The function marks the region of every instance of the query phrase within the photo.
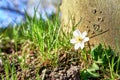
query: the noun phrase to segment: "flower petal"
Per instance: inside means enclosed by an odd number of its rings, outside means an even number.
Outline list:
[[[0,57],[0,65],[2,65],[2,61]]]
[[[75,44],[74,49],[77,50],[78,50],[79,46],[80,48],[80,43],[76,43],[78,44]]]
[[[84,43],[83,41],[80,45],[80,48],[83,49],[84,47]]]
[[[85,42],[89,41],[89,37],[85,37],[83,41],[84,42]]]
[[[76,42],[76,40],[75,39],[72,39],[71,38],[70,43],[75,44]]]
[[[81,33],[78,29],[73,32],[73,36],[76,37],[81,36]]]
[[[85,31],[83,32],[81,37],[84,38],[85,38],[86,35],[87,37],[87,32]]]

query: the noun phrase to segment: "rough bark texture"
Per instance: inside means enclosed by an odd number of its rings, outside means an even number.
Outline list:
[[[91,45],[95,45],[101,43],[112,46],[112,48],[113,48],[117,49],[117,45],[120,46],[120,0],[62,0],[62,4],[60,8],[62,13],[61,22],[64,27],[63,29],[66,30],[66,29],[70,30],[73,25],[77,24],[80,20],[81,18],[81,21],[79,25],[77,25],[77,28],[79,28],[81,32],[86,31],[84,30],[88,31],[89,35],[88,33],[89,38],[91,36],[96,36],[90,39],[90,43]]]

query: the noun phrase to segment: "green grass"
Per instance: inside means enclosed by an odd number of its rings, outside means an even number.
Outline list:
[[[20,25],[17,26],[19,27],[10,27],[6,29],[3,29],[0,34],[0,56],[2,60],[3,64],[3,69],[4,69],[0,76],[0,79],[4,80],[4,79],[8,80],[12,79],[13,80],[17,80],[19,75],[21,75],[24,79],[24,72],[27,72],[25,71],[30,70],[30,72],[32,68],[36,68],[33,70],[36,71],[35,79],[37,80],[44,79],[44,76],[40,77],[40,70],[43,68],[40,66],[48,67],[48,66],[53,68],[58,66],[60,65],[59,61],[59,57],[60,58],[58,53],[61,51],[62,52],[65,54],[70,55],[66,57],[68,58],[67,59],[71,61],[76,61],[76,59],[79,59],[82,64],[83,62],[84,68],[83,66],[81,70],[80,68],[80,78],[83,80],[93,79],[110,80],[120,79],[120,57],[118,56],[116,56],[116,52],[111,49],[110,47],[106,47],[100,44],[101,45],[97,45],[93,48],[91,50],[87,48],[88,46],[82,50],[74,51],[73,49],[73,45],[70,44],[70,40],[72,37],[72,31],[68,34],[67,34],[62,31],[62,27],[60,26],[60,22],[57,16],[52,19],[47,21],[45,21],[41,19],[36,19],[36,17],[32,18],[31,19],[28,15],[27,18],[27,22],[24,23]],[[30,64],[25,62],[29,59],[26,57],[30,55],[28,54],[33,54],[35,58],[34,59],[32,64],[32,60]],[[15,66],[18,66],[19,64],[19,66],[21,70],[20,71],[18,67]],[[16,72],[21,72],[21,74],[17,75],[19,74]],[[25,80],[29,80],[29,78],[25,78]],[[13,48],[13,51],[6,51],[8,50],[12,50]]]

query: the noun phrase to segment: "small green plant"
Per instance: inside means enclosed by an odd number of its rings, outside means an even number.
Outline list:
[[[100,60],[100,61],[99,65],[102,66],[101,69],[101,71],[105,72],[102,70],[109,69],[110,69],[110,74],[112,79],[114,80],[116,76],[116,72],[120,71],[117,69],[120,68],[119,62],[119,58],[120,57],[116,56],[115,52],[113,52],[113,51],[110,47],[106,48],[104,47],[100,44],[101,45],[97,46],[91,50],[91,54],[93,58],[94,61],[97,62]]]
[[[93,63],[92,66],[87,69],[85,69],[81,70],[81,74],[79,75],[81,75],[81,79],[84,80],[88,80],[88,79],[93,77],[94,78],[100,77],[100,74],[99,74],[95,71],[99,70],[99,66],[95,63]]]

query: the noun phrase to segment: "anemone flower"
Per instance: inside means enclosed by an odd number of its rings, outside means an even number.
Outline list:
[[[70,43],[75,44],[74,49],[77,50],[80,48],[83,49],[84,47],[84,43],[88,41],[89,41],[89,37],[85,37],[87,36],[87,32],[85,30],[82,34],[78,29],[74,31],[73,34],[74,37],[70,40]]]

